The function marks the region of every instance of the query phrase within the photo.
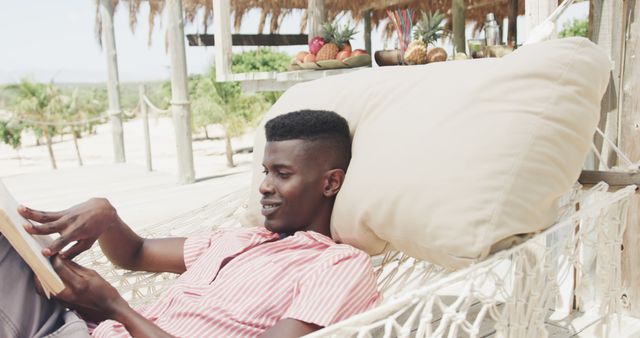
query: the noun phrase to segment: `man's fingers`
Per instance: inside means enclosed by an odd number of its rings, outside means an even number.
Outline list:
[[[64,252],[60,254],[62,258],[69,259],[73,259],[79,254],[87,250],[91,247],[92,244],[85,240],[81,240]]]
[[[63,259],[59,256],[55,256],[52,261],[52,264],[54,269],[64,281],[68,281],[72,284],[81,277],[69,266],[74,262]]]
[[[70,238],[70,233],[62,233],[61,236],[54,240],[49,246],[49,247],[43,249],[42,253],[46,256],[52,256],[58,253],[67,245],[73,241],[74,240]]]
[[[24,227],[26,231],[32,234],[40,234],[42,235],[47,234],[58,233],[65,229],[67,225],[66,218],[61,218],[54,221],[38,225],[29,224],[29,223],[25,224]]]
[[[17,210],[22,216],[28,219],[33,220],[40,223],[45,223],[52,222],[61,218],[64,214],[64,212],[53,212],[41,211],[28,208],[24,205],[20,205]]]

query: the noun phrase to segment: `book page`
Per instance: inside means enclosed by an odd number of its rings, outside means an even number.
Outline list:
[[[48,236],[44,236],[32,235],[26,232],[23,225],[31,222],[20,215],[17,211],[18,203],[9,192],[1,180],[0,183],[0,231],[8,240],[24,260],[31,268],[41,282],[46,292],[50,292],[56,294],[64,289],[64,285],[52,266],[48,258],[42,255],[41,251],[44,245],[50,243],[52,239]]]

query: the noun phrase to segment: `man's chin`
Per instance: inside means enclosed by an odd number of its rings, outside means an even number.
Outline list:
[[[278,224],[274,222],[267,219],[266,219],[264,223],[264,227],[271,232],[276,233],[280,233],[281,231],[279,230],[280,228]]]
[[[296,231],[292,228],[292,227],[282,223],[271,220],[266,219],[264,223],[264,227],[269,231],[273,233],[281,234],[284,233],[292,233]]]

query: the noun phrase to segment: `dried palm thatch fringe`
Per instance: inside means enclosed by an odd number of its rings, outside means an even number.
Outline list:
[[[427,12],[439,10],[447,15],[447,29],[451,30],[451,0],[402,0],[384,1],[380,0],[370,1],[356,0],[352,1],[334,0],[325,0],[325,5],[327,20],[332,20],[345,13],[350,13],[354,20],[359,23],[363,18],[363,12],[371,8],[372,26],[376,27],[380,26],[384,27],[383,38],[390,39],[393,35],[393,24],[387,19],[386,8],[405,8],[409,7],[416,11],[418,17]],[[283,19],[295,11],[302,12],[300,27],[301,34],[306,30],[307,10],[307,0],[231,0],[231,9],[234,16],[234,28],[238,32],[246,14],[252,10],[260,10],[260,20],[256,31],[261,34],[269,19],[269,33],[275,34],[279,32]],[[466,18],[468,22],[474,22],[476,29],[483,26],[486,12],[494,12],[498,23],[508,16],[510,0],[467,0]],[[190,23],[195,21],[199,13],[203,13],[201,24],[205,33],[213,20],[213,0],[182,0],[185,20]],[[112,0],[114,8],[126,6],[129,12],[129,22],[131,30],[135,30],[142,0]],[[167,0],[147,0],[149,7],[148,17],[149,23],[149,42],[150,42],[156,18],[160,16]],[[101,19],[98,11],[96,11],[95,31],[96,37],[100,41],[101,31]],[[524,14],[524,0],[518,0],[518,14]],[[96,0],[97,7],[100,0]],[[118,6],[121,2],[124,6]]]

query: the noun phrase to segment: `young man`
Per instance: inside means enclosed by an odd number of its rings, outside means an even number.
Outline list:
[[[105,199],[94,199],[61,212],[42,212],[21,207],[20,214],[42,225],[25,227],[33,234],[62,234],[43,254],[53,257],[54,266],[67,287],[54,301],[49,301],[29,291],[32,280],[30,272],[0,236],[0,337],[41,336],[53,333],[60,336],[89,335],[84,323],[64,307],[73,309],[88,321],[98,324],[91,334],[98,337],[117,336],[152,337],[178,336],[191,337],[298,337],[373,307],[379,299],[370,259],[365,253],[347,245],[337,244],[331,239],[329,224],[335,197],[342,185],[350,158],[350,138],[347,122],[335,113],[323,111],[299,111],[275,118],[266,124],[267,141],[263,162],[265,177],[260,187],[265,227],[221,229],[209,234],[187,238],[141,239],[119,218],[114,208]],[[132,309],[114,288],[93,271],[82,267],[69,260],[92,245],[97,239],[107,258],[117,265],[132,270],[173,272],[181,274],[154,304],[138,312]],[[75,241],[75,245],[62,253],[63,247]]]

